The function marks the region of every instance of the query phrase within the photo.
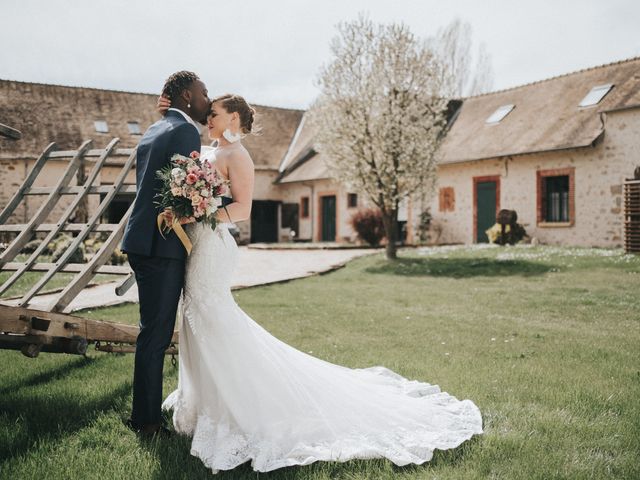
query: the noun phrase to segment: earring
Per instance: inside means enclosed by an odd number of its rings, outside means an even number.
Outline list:
[[[189,102],[187,105],[188,108],[191,108],[191,104]]]
[[[241,133],[232,133],[231,130],[227,128],[223,133],[223,137],[229,142],[234,143],[240,140],[242,137]]]

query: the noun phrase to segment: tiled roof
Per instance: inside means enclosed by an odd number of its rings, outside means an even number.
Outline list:
[[[603,132],[604,126],[601,116],[602,112],[640,106],[640,57],[591,68],[521,86],[464,99],[461,109],[449,131],[440,151],[440,164],[589,146],[595,143]],[[614,84],[613,88],[597,105],[590,107],[578,107],[581,101],[593,87],[604,84]],[[503,120],[495,124],[487,124],[486,120],[498,107],[511,104],[516,106]]]
[[[73,87],[4,80],[0,80],[0,122],[21,131],[23,137],[19,140],[10,140],[0,136],[0,158],[36,157],[50,142],[55,141],[60,149],[75,149],[86,139],[94,140],[93,148],[102,148],[114,137],[120,137],[119,147],[134,147],[142,136],[129,133],[127,122],[138,122],[142,133],[160,117],[155,109],[157,95],[79,87]],[[290,143],[303,114],[301,110],[261,106],[255,106],[257,113],[256,120],[262,127],[262,134],[246,137],[245,144],[252,156],[256,166],[277,169]],[[106,121],[109,133],[97,133],[93,121]],[[203,128],[202,141],[204,145],[210,143]]]

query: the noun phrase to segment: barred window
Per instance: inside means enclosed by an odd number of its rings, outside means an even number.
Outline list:
[[[538,223],[561,224],[570,224],[566,226],[572,226],[575,220],[574,215],[574,168],[564,168],[541,171],[537,171],[537,217]]]

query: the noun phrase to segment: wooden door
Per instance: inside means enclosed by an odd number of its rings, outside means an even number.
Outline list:
[[[488,243],[488,238],[486,234],[486,230],[492,227],[496,222],[496,216],[498,208],[499,182],[497,179],[478,179],[475,183],[475,237],[475,242],[480,243]]]
[[[336,241],[336,195],[331,195],[329,196],[322,196],[321,209],[322,209],[321,216],[321,241]]]
[[[257,200],[252,202],[251,221],[251,243],[278,242],[278,201],[263,201]]]

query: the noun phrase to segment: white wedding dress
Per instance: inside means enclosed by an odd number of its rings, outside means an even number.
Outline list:
[[[240,309],[231,293],[230,282],[238,259],[238,246],[227,228],[232,224],[220,224],[215,230],[199,224],[186,225],[194,247],[187,261],[185,286],[181,309],[178,388],[163,402],[163,409],[173,409],[173,423],[177,432],[192,435],[191,454],[198,457],[214,472],[231,469],[249,460],[254,470],[264,472],[292,465],[303,465],[318,461],[345,461],[350,459],[387,458],[397,465],[420,464],[431,459],[434,449],[452,449],[482,430],[482,418],[476,405],[470,400],[458,400],[435,385],[407,379],[381,366],[361,369],[352,369],[330,363],[300,351],[274,337]]]

